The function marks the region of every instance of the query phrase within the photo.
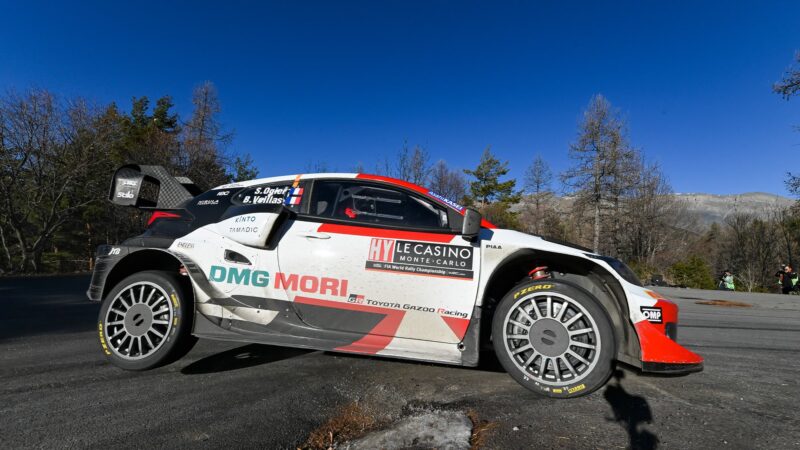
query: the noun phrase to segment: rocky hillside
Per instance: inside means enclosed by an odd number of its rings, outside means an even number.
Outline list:
[[[762,217],[767,218],[773,211],[793,205],[795,201],[789,198],[773,194],[757,192],[739,194],[721,195],[698,193],[683,193],[673,194],[677,199],[685,204],[688,211],[696,220],[692,228],[696,227],[698,232],[704,230],[713,223],[723,224],[727,216],[738,213],[755,214]],[[569,196],[555,198],[558,210],[569,211],[572,207],[575,198]],[[525,207],[529,200],[524,198],[514,209],[519,210]]]
[[[701,226],[707,226],[713,223],[722,223],[728,215],[739,213],[751,213],[766,217],[771,211],[793,205],[794,201],[788,198],[772,194],[758,192],[750,193],[726,195],[718,195],[697,193],[683,194],[674,194],[677,198],[686,204],[688,210],[696,216]]]

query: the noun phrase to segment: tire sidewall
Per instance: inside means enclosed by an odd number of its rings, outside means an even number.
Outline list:
[[[570,398],[589,394],[605,384],[613,372],[616,349],[616,342],[612,323],[605,309],[590,293],[575,285],[561,280],[547,280],[521,283],[504,296],[494,313],[492,325],[493,346],[498,360],[512,378],[526,388],[536,393],[556,398]],[[512,308],[529,298],[531,294],[541,295],[548,292],[562,294],[580,303],[594,319],[602,345],[595,366],[586,377],[574,383],[562,386],[540,382],[528,376],[518,368],[508,353],[503,337],[506,316]]]
[[[124,279],[111,289],[103,301],[99,312],[97,329],[101,349],[108,360],[115,365],[126,370],[145,370],[157,367],[171,362],[173,354],[181,348],[181,341],[185,340],[191,331],[191,319],[192,305],[191,298],[185,294],[178,277],[165,272],[155,271],[142,271],[134,274]],[[119,356],[112,351],[105,335],[105,322],[106,314],[112,302],[119,293],[138,282],[149,282],[157,285],[167,293],[169,302],[173,312],[173,323],[165,342],[155,353],[138,360],[127,360]]]

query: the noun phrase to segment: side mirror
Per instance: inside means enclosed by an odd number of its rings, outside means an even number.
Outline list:
[[[467,208],[463,219],[462,232],[462,237],[466,240],[471,242],[476,240],[479,234],[481,225],[482,217],[480,213],[477,209],[469,207]]]

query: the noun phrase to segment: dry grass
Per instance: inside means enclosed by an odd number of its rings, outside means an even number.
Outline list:
[[[498,424],[497,422],[492,422],[480,419],[476,411],[470,409],[466,414],[472,423],[472,433],[470,439],[470,446],[471,450],[476,450],[482,447],[485,443],[486,439],[490,433]]]
[[[709,300],[705,301],[697,301],[696,304],[716,306],[731,307],[752,307],[752,305],[746,303],[733,301],[721,300]]]
[[[338,444],[357,438],[381,425],[381,423],[361,407],[357,402],[353,402],[341,407],[337,414],[311,433],[301,448],[312,450],[326,450],[333,449]]]

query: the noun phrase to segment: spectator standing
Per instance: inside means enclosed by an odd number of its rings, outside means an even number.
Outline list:
[[[779,271],[776,275],[778,278],[781,289],[783,294],[789,294],[794,288],[796,281],[797,277],[797,273],[794,272],[792,266],[787,264],[783,269],[783,271]]]
[[[734,278],[732,274],[729,270],[725,270],[720,278],[719,284],[718,286],[720,290],[724,290],[733,291],[735,290],[735,285]]]

